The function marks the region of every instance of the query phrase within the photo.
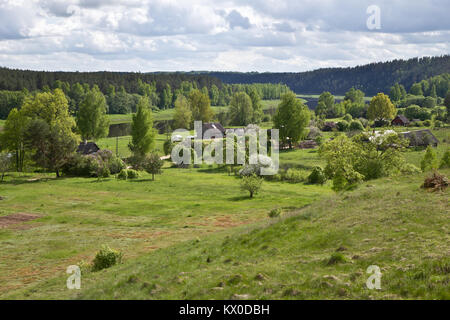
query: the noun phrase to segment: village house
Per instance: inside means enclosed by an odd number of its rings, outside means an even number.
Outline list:
[[[403,115],[398,115],[392,120],[391,124],[394,126],[405,126],[409,125],[410,121]]]
[[[423,130],[419,130],[413,131],[403,132],[399,134],[401,138],[408,139],[410,142],[410,146],[413,147],[425,147],[429,145],[434,146],[432,147],[437,147],[439,141],[428,128]]]

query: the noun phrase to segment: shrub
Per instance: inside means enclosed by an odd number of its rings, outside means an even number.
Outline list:
[[[128,173],[126,169],[122,169],[124,170],[121,170],[119,174],[117,175],[117,179],[123,180],[127,180],[128,176]]]
[[[416,174],[421,172],[419,168],[414,165],[410,163],[406,163],[401,169],[401,173],[407,175]]]
[[[431,146],[428,146],[425,153],[424,157],[421,162],[421,168],[423,172],[428,171],[426,170],[436,169],[437,167],[437,161],[436,154]]]
[[[450,149],[448,149],[444,154],[441,160],[440,164],[440,168],[450,168]]]
[[[88,155],[84,155],[76,154],[70,157],[62,169],[64,173],[71,176],[88,177],[103,177],[106,173],[106,169],[108,169],[109,174],[116,174],[126,167],[124,162],[119,158],[112,154],[112,152],[106,149],[100,150],[96,153]]]
[[[423,126],[428,127],[430,127],[432,123],[431,120],[426,120],[424,121],[423,122]]]
[[[293,169],[288,169],[285,173],[283,179],[291,183],[299,183],[305,181],[306,177],[306,176],[305,172],[299,170]]]
[[[265,114],[262,119],[262,122],[270,122],[272,120],[270,115],[269,114]]]
[[[318,184],[323,185],[326,181],[327,179],[325,174],[322,168],[320,167],[314,167],[311,173],[308,177],[308,183],[313,184]]]
[[[307,139],[312,140],[316,139],[318,137],[322,136],[322,133],[319,128],[313,126],[309,128],[309,132],[307,136]]]
[[[440,128],[444,126],[443,122],[439,120],[435,120],[434,125],[436,128]]]
[[[135,170],[131,169],[128,169],[127,172],[127,179],[138,179],[139,177],[139,172]]]
[[[257,194],[261,188],[263,180],[263,179],[253,174],[254,175],[247,176],[243,176],[241,181],[241,185],[240,186],[242,191],[248,191],[250,195],[250,198],[253,198],[254,194]]]
[[[334,252],[330,257],[330,258],[326,260],[326,265],[333,265],[346,262],[346,258],[345,257],[342,253],[336,252]]]
[[[272,209],[268,214],[269,217],[272,218],[280,217],[281,213],[282,213],[282,209],[280,208],[274,208],[276,209]]]
[[[126,166],[124,162],[118,157],[116,157],[115,155],[111,157],[108,163],[108,167],[111,174],[117,174],[121,172],[122,170],[126,168]]]
[[[354,120],[350,123],[349,128],[349,130],[354,131],[363,131],[364,129],[364,128],[362,124],[359,120]]]
[[[343,118],[343,120],[347,121],[348,122],[352,121],[353,119],[353,118],[350,114],[346,114]]]
[[[120,251],[112,249],[109,246],[103,245],[101,249],[96,255],[93,261],[92,266],[92,271],[98,271],[103,269],[108,268],[119,263],[121,263],[123,254]]]
[[[343,120],[337,123],[337,129],[342,132],[347,131],[349,127],[349,123],[347,121]]]
[[[158,154],[157,153],[153,153],[146,157],[146,158],[143,165],[144,169],[149,173],[152,174],[152,180],[154,180],[155,173],[156,174],[161,174],[162,170],[161,169],[164,163],[160,158]]]
[[[166,155],[170,155],[174,146],[174,143],[171,142],[171,140],[166,140],[164,143],[163,148],[165,156]]]

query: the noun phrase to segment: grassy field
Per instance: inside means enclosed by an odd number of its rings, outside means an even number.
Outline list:
[[[118,147],[119,157],[125,158],[131,156],[131,152],[128,147],[128,145],[131,141],[131,136],[123,136],[118,138]],[[116,153],[116,138],[102,138],[97,141],[98,146],[102,149],[108,149]],[[155,149],[159,154],[163,155],[163,145],[166,140],[166,134],[157,134],[155,142]]]
[[[432,193],[419,189],[424,175],[383,179],[364,184],[352,193],[331,195],[323,189],[318,193],[326,195],[308,207],[299,208],[318,196],[309,187],[301,190],[295,185],[267,184],[264,193],[254,200],[247,200],[235,195],[228,187],[234,177],[214,176],[222,182],[217,194],[212,184],[208,187],[202,179],[202,190],[209,195],[213,192],[220,199],[205,203],[198,191],[182,197],[181,202],[185,202],[192,196],[192,206],[172,210],[170,204],[165,203],[158,206],[158,215],[148,208],[149,202],[154,208],[158,205],[149,199],[137,197],[140,209],[134,204],[120,214],[112,213],[119,204],[102,201],[90,215],[96,215],[95,224],[90,216],[66,207],[63,212],[40,219],[41,225],[21,232],[34,232],[34,243],[24,235],[9,244],[6,255],[16,257],[14,265],[1,274],[5,282],[14,271],[15,277],[28,270],[37,279],[40,270],[51,270],[56,277],[6,294],[7,298],[151,299],[371,299],[450,299],[448,284],[450,273],[450,233],[448,192]],[[83,273],[81,290],[76,292],[65,289],[64,267],[78,259],[90,257],[98,242],[106,242],[125,251],[126,261],[122,264],[100,272]],[[381,290],[368,290],[365,285],[367,279],[366,270],[369,265],[378,265],[382,271]],[[286,213],[281,219],[270,220],[265,214],[276,203],[282,203]],[[201,174],[186,170],[184,174],[201,179]],[[104,181],[102,189],[120,187]],[[233,224],[236,228],[228,230],[219,224]],[[164,188],[162,176],[158,186],[151,189]],[[287,196],[286,186],[292,188],[291,197]],[[26,255],[31,252],[36,259],[26,259]],[[147,253],[139,258],[132,259],[137,253]],[[3,235],[2,245],[8,240],[8,235]],[[64,218],[64,228],[57,230],[61,222]],[[41,234],[44,227],[51,236]],[[128,191],[136,198],[136,189]],[[173,246],[168,245],[178,241],[183,241]],[[97,186],[95,196],[101,191]],[[121,190],[122,198],[127,195]]]
[[[239,191],[239,180],[235,177],[206,168],[184,170],[167,168],[152,182],[147,175],[136,181],[117,181],[112,178],[99,182],[95,179],[70,178],[58,179],[45,175],[9,175],[1,187],[0,217],[16,213],[38,214],[38,219],[9,228],[0,228],[0,296],[57,275],[63,275],[67,266],[85,259],[90,261],[103,243],[123,250],[127,260],[174,243],[196,238],[229,228],[265,219],[268,210],[281,205],[287,208],[300,208],[329,193],[329,187],[314,187],[301,184],[267,183],[258,198],[250,200]],[[48,294],[41,291],[41,298]]]
[[[146,174],[136,181],[118,181],[112,178],[102,180],[78,178],[55,179],[53,174],[8,174],[0,187],[0,218],[15,214],[33,215],[37,219],[9,226],[0,226],[0,298],[47,299],[51,298],[196,299],[243,297],[258,299],[373,298],[448,298],[450,226],[448,193],[429,193],[419,188],[424,175],[388,178],[367,182],[351,193],[333,194],[329,184],[318,186],[280,182],[265,182],[261,193],[252,201],[239,190],[239,180],[214,166],[205,166],[195,169],[175,169],[167,163],[162,174],[152,182]],[[124,263],[104,271],[83,273],[82,290],[75,292],[65,289],[66,267],[92,259],[103,243],[124,251]],[[296,168],[309,172],[313,166],[324,165],[316,150],[283,151],[280,156],[281,168]],[[372,263],[383,268],[382,291],[369,291],[364,287],[365,270]],[[433,130],[442,143],[437,149],[440,157],[449,145],[449,129]],[[406,160],[418,166],[425,152],[412,150],[405,153]],[[285,215],[281,220],[267,218],[269,210],[282,207]],[[100,141],[100,146],[115,150],[115,139]],[[125,152],[128,140],[120,139],[120,153]],[[327,265],[332,256],[342,259],[335,265]],[[162,144],[166,136],[158,135],[158,143]]]

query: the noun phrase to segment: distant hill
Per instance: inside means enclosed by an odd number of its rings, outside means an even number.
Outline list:
[[[391,86],[397,82],[403,85],[408,90],[413,83],[421,81],[423,79],[450,72],[450,55],[436,57],[431,57],[415,58],[407,60],[396,60],[385,62],[373,63],[366,65],[349,68],[327,68],[308,72],[296,73],[261,73],[253,72],[249,73],[231,72],[208,72],[209,76],[217,77],[225,83],[282,83],[288,85],[291,89],[297,93],[306,94],[319,94],[324,91],[329,91],[336,95],[342,95],[352,87],[360,89],[368,95],[374,95],[380,92],[389,92]]]
[[[219,79],[211,77],[207,74],[166,73],[145,73],[123,72],[109,72],[105,71],[99,72],[59,72],[37,71],[12,69],[0,67],[0,90],[21,90],[25,88],[30,91],[38,90],[42,90],[44,86],[53,87],[56,80],[66,82],[70,85],[77,83],[87,83],[91,86],[95,84],[99,86],[102,91],[106,92],[108,86],[113,85],[117,88],[123,86],[128,93],[138,93],[138,79],[148,83],[155,82],[158,92],[162,91],[167,82],[172,88],[178,88],[182,81],[188,81],[195,82],[200,88],[205,86],[209,88],[214,84],[220,87],[222,83]]]

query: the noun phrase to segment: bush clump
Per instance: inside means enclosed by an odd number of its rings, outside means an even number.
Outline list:
[[[124,162],[110,151],[111,150],[100,150],[94,154],[86,155],[75,154],[70,157],[62,169],[63,173],[70,176],[85,177],[104,177],[104,173],[108,170],[109,174],[116,174],[126,167]]]
[[[117,175],[117,179],[123,180],[127,180],[128,176],[128,173],[126,169],[122,169],[124,170],[121,170],[119,174]]]
[[[97,271],[105,269],[117,264],[121,263],[123,255],[120,251],[112,249],[108,246],[107,245],[103,245],[100,251],[98,251],[92,263],[92,271]]]
[[[364,126],[362,124],[359,120],[354,120],[350,123],[349,130],[352,131],[362,131],[364,130]]]
[[[281,213],[282,213],[282,209],[280,208],[275,208],[271,210],[268,214],[269,217],[271,218],[275,218],[280,217]]]
[[[314,167],[311,173],[308,177],[308,183],[313,184],[318,184],[323,185],[327,180],[325,173],[322,168],[317,166],[318,167]]]
[[[285,173],[283,177],[283,180],[287,181],[290,183],[300,183],[306,180],[306,176],[305,172],[295,169],[291,169],[290,167]]]
[[[127,172],[127,178],[130,179],[138,179],[139,177],[139,172],[135,170],[131,169],[128,169]]]

